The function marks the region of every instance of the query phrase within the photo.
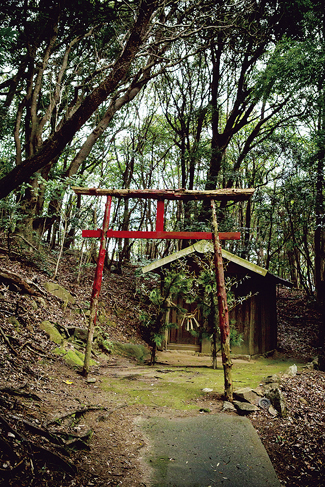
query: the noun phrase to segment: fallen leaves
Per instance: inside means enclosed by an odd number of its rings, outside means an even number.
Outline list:
[[[280,385],[287,404],[288,412],[288,418],[271,418],[266,411],[260,411],[251,416],[251,421],[257,430],[273,464],[279,478],[283,484],[289,487],[318,487],[325,484],[325,411],[324,407],[325,387],[325,373],[314,370],[308,370],[292,378],[284,379]]]

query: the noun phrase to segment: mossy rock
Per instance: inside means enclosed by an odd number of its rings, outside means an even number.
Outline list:
[[[47,282],[43,285],[47,291],[61,300],[65,303],[69,303],[73,304],[75,303],[75,299],[65,288],[60,285],[56,283],[51,282]]]
[[[34,310],[36,311],[38,310],[38,306],[37,302],[32,299],[31,298],[30,303],[31,305]]]
[[[77,339],[82,341],[85,342],[87,341],[88,333],[88,329],[84,328],[80,328],[76,327],[73,334],[74,339]],[[94,332],[94,339],[96,336],[96,332]]]
[[[117,323],[113,321],[109,320],[107,320],[106,323],[106,325],[111,327],[115,328],[117,327]]]
[[[69,366],[79,368],[83,367],[84,363],[84,355],[83,353],[78,351],[79,350],[71,350],[73,349],[67,350],[63,347],[59,347],[54,350],[54,353],[58,355],[63,357],[64,360]],[[98,365],[95,361],[91,359],[90,361],[90,365]]]
[[[64,339],[57,329],[54,324],[49,321],[44,321],[39,324],[40,328],[46,332],[50,339],[52,341],[57,344],[61,345],[64,341]]]
[[[47,308],[47,303],[44,298],[40,297],[36,297],[35,299],[36,301],[41,307],[46,308]]]
[[[135,359],[138,363],[142,363],[147,360],[150,356],[150,350],[143,345],[128,343],[113,342],[113,349],[114,353],[127,357],[131,359]]]
[[[88,334],[88,328],[83,328],[77,327],[71,326],[73,327],[67,327],[66,330],[68,334],[69,338],[69,341],[78,340],[85,343],[87,342]],[[95,330],[93,336],[93,338],[95,341],[99,334],[97,330]]]
[[[9,321],[9,323],[13,325],[17,331],[20,331],[21,326],[17,318],[13,316],[11,316],[8,321]]]
[[[123,317],[125,314],[125,309],[119,308],[115,308],[114,311],[115,315],[119,318]]]

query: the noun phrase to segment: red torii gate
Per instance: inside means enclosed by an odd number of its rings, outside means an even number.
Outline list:
[[[229,322],[223,268],[220,240],[240,240],[240,232],[229,232],[219,233],[216,216],[214,201],[232,201],[236,202],[248,200],[254,194],[254,189],[221,189],[208,191],[188,190],[183,189],[173,190],[149,190],[86,188],[72,187],[73,191],[80,197],[82,195],[107,196],[102,229],[82,231],[82,237],[100,238],[100,246],[92,293],[88,334],[83,374],[88,376],[91,350],[96,319],[99,293],[100,293],[105,256],[107,238],[168,239],[205,239],[214,241],[216,275],[217,281],[219,316],[219,323],[221,334],[222,358],[225,375],[225,387],[226,397],[232,401],[232,386],[230,372],[231,368],[229,336]],[[180,200],[184,201],[195,200],[211,200],[214,232],[164,232],[164,200]],[[157,200],[156,231],[115,231],[109,228],[109,223],[112,197],[123,198],[134,198],[153,199]]]

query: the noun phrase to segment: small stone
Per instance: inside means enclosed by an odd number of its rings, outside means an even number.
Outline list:
[[[291,366],[290,366],[286,372],[285,372],[289,377],[293,377],[297,375],[297,365],[295,364]]]
[[[299,397],[299,399],[300,403],[304,405],[308,405],[308,401],[304,398],[303,397]]]
[[[268,410],[271,405],[271,403],[269,399],[265,397],[263,397],[259,400],[258,404],[261,408],[266,409]]]
[[[256,406],[252,404],[245,402],[238,401],[234,401],[234,404],[239,414],[246,415],[259,410],[260,409]]]
[[[201,390],[203,391],[202,392],[206,393],[213,392],[213,389],[209,388],[205,388]]]
[[[268,409],[269,414],[274,417],[278,415],[278,411],[272,406],[272,403]]]
[[[310,362],[308,363],[301,368],[306,369],[310,370],[314,369],[314,366],[312,362]]]
[[[274,374],[273,375],[266,377],[264,381],[266,385],[267,384],[274,383],[279,383],[280,381],[280,379],[278,375]]]
[[[223,406],[222,410],[226,412],[227,411],[232,412],[236,411],[236,409],[234,405],[230,402],[229,401],[225,401],[223,402]]]
[[[273,387],[265,391],[265,395],[271,402],[282,418],[287,416],[287,410],[285,400],[283,395],[279,387]]]
[[[87,378],[87,383],[96,383],[97,379],[95,378]]]
[[[246,386],[246,388],[239,389],[235,391],[234,390],[234,395],[235,399],[236,399],[243,402],[249,402],[249,403],[257,405],[259,401],[260,397],[260,395],[258,394],[250,388]]]
[[[315,357],[312,362],[313,368],[316,370],[320,369],[319,368],[319,361],[318,357]]]
[[[251,390],[256,394],[261,397],[263,397],[264,393],[263,387],[260,385],[255,388]]]

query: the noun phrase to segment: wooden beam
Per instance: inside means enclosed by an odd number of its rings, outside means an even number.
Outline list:
[[[212,240],[212,232],[176,232],[154,231],[122,231],[108,230],[106,233],[106,237],[111,238],[125,238],[148,239],[176,239],[199,240]],[[240,232],[219,232],[219,240],[239,240],[241,235]],[[101,228],[96,230],[82,230],[82,237],[87,238],[100,238],[102,233]]]
[[[251,198],[254,193],[255,189],[249,188],[245,189],[227,188],[208,191],[192,190],[179,189],[177,190],[161,190],[145,189],[141,190],[129,189],[116,189],[94,188],[90,188],[72,187],[72,189],[77,195],[112,196],[119,198],[138,198],[164,200],[164,199],[171,200],[209,200],[213,199],[219,201],[245,201]]]

